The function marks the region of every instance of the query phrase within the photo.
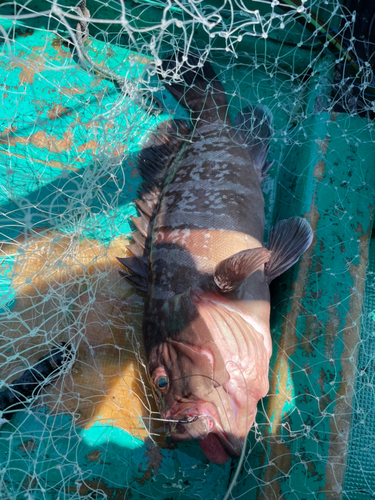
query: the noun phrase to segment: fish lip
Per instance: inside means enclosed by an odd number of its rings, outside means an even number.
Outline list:
[[[195,438],[191,436],[187,429],[190,424],[183,424],[177,423],[176,428],[168,437],[174,442],[180,442],[195,439],[199,441],[204,439],[211,433],[215,434],[221,444],[228,455],[233,457],[237,457],[241,454],[245,438],[240,438],[227,433],[223,428],[219,414],[213,415],[211,411],[204,414],[200,414],[196,412],[189,411],[183,412],[180,411],[173,415],[169,415],[168,418],[172,418],[178,421],[186,418],[187,415],[196,415],[200,417],[208,417],[212,418],[215,424],[214,429],[201,438]]]
[[[234,445],[233,443],[225,432],[215,429],[212,433],[217,437],[220,443],[227,454],[232,457],[236,457],[240,456],[244,444],[244,440],[239,438],[235,438],[236,443]],[[190,440],[195,439],[185,430],[182,432],[173,432],[169,437],[171,441],[176,443]],[[195,438],[197,441],[204,440],[210,433],[207,434],[207,435],[201,438]]]

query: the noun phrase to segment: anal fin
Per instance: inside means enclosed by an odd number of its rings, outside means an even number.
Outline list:
[[[268,283],[284,272],[297,262],[300,256],[308,249],[312,242],[313,238],[313,232],[307,220],[299,217],[293,217],[289,219],[279,221],[271,230],[268,243],[268,248],[272,253],[271,259],[265,264],[265,272]]]

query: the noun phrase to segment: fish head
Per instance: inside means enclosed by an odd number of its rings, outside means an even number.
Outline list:
[[[222,307],[220,301],[195,294],[191,294],[190,314],[177,331],[173,326],[175,320],[171,311],[178,308],[168,306],[169,322],[164,322],[164,339],[151,349],[148,356],[148,366],[151,384],[158,407],[172,441],[183,441],[191,439],[197,439],[204,454],[214,463],[224,463],[231,457],[240,455],[249,431],[255,419],[257,402],[268,391],[268,356],[264,353],[263,360],[257,344],[252,356],[258,356],[258,360],[245,359],[246,369],[240,366],[241,362],[239,350],[249,353],[249,345],[242,345],[248,332],[243,330],[249,325],[240,324],[240,317],[235,317],[236,313]],[[258,367],[258,361],[263,362],[261,386],[254,387],[258,382],[253,370],[249,372],[248,366]],[[234,350],[228,347],[228,341],[237,343]]]

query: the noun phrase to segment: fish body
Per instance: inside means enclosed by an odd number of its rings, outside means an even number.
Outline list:
[[[263,239],[265,220],[261,183],[268,167],[266,160],[272,131],[272,117],[264,107],[251,107],[237,119],[235,129],[229,118],[224,90],[207,62],[200,69],[195,58],[191,57],[181,67],[187,90],[170,80],[169,88],[175,97],[183,100],[191,113],[195,124],[192,134],[183,126],[174,125],[175,136],[167,148],[168,134],[159,136],[158,142],[151,145],[141,159],[141,171],[150,167],[150,163],[159,164],[152,182],[153,194],[142,195],[149,216],[141,209],[145,223],[143,228],[144,250],[142,257],[144,265],[140,288],[146,291],[143,332],[150,379],[162,418],[175,422],[170,430],[175,441],[197,438],[206,457],[216,463],[223,463],[231,456],[238,456],[255,418],[258,400],[267,395],[269,362],[272,350],[269,321],[270,313],[269,281],[294,263],[311,242],[311,228],[301,219],[295,218],[288,224],[281,224],[283,235],[276,228],[270,239],[276,242],[275,248],[265,249]],[[164,77],[175,70],[180,61],[171,59],[163,63]],[[133,258],[119,260],[134,273],[127,278],[138,280]],[[287,242],[291,229],[298,244]],[[137,227],[142,230],[142,221],[135,221]],[[164,161],[160,159],[160,150],[165,154]],[[183,137],[178,136],[183,128]]]

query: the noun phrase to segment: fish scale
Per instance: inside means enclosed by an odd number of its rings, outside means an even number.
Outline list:
[[[204,124],[205,134],[198,137],[198,149],[194,140],[185,153],[178,166],[174,170],[174,174],[164,191],[158,215],[155,221],[155,231],[172,229],[179,227],[232,230],[253,235],[255,230],[264,223],[264,210],[260,210],[264,204],[263,197],[260,186],[260,182],[254,183],[255,174],[252,160],[247,150],[239,145],[235,144],[229,134],[219,136],[220,141],[229,143],[219,149],[216,144],[217,138],[214,134],[223,129],[223,122],[216,122],[209,128]],[[258,230],[256,236],[261,246],[263,242],[263,230]],[[258,214],[256,223],[251,225],[251,214]],[[238,250],[234,246],[232,254]],[[202,147],[202,142],[206,144],[205,148]],[[232,167],[228,171],[228,163]],[[194,156],[196,151],[199,159]]]

